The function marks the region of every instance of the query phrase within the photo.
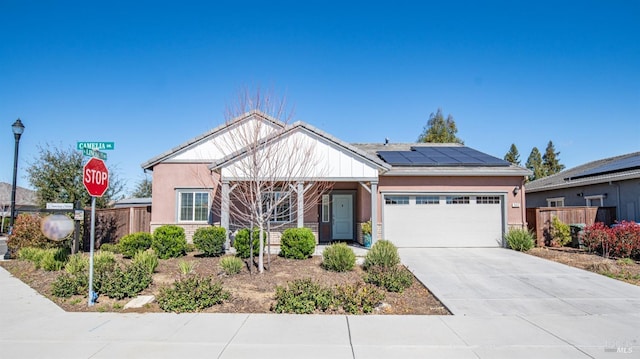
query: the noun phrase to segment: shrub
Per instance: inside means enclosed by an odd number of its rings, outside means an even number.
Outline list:
[[[223,289],[221,282],[213,282],[211,277],[190,276],[175,282],[172,287],[166,287],[161,289],[157,299],[160,308],[169,312],[190,312],[199,311],[224,302],[230,298],[230,293]]]
[[[120,253],[127,258],[131,258],[140,251],[144,251],[150,248],[152,244],[153,237],[150,233],[144,232],[138,232],[126,235],[120,239],[118,244]]]
[[[25,247],[44,248],[55,248],[64,246],[65,242],[63,241],[58,242],[49,240],[41,231],[41,218],[39,215],[25,214],[19,214],[14,221],[13,233],[8,237],[7,244],[8,249],[12,255],[18,253],[21,248]]]
[[[243,266],[244,266],[244,262],[240,258],[233,256],[226,256],[220,259],[219,264],[223,271],[228,275],[232,275],[237,274],[241,271]]]
[[[106,272],[113,271],[116,265],[116,259],[114,254],[110,252],[104,252],[101,251],[94,253],[94,272]]]
[[[225,228],[213,226],[214,227],[203,227],[196,230],[193,237],[193,241],[196,247],[206,256],[219,256],[224,254],[224,246],[226,239],[226,232]]]
[[[597,222],[592,225],[585,227],[583,235],[583,244],[590,250],[598,253],[605,257],[608,257],[615,243],[615,237],[613,234],[612,230],[601,222]]]
[[[388,267],[374,266],[368,268],[367,272],[364,277],[364,281],[366,282],[385,289],[390,292],[394,292],[401,293],[412,285],[413,281],[413,275],[406,269],[400,266]]]
[[[39,265],[36,265],[46,271],[59,271],[64,267],[67,260],[69,254],[66,248],[50,248],[45,250],[44,251],[44,255],[40,259]]]
[[[152,242],[152,247],[161,259],[166,259],[179,257],[185,255],[186,251],[186,242],[184,230],[183,228],[175,225],[165,225],[157,228],[154,232]]]
[[[84,273],[88,273],[89,265],[89,258],[80,253],[77,253],[70,256],[69,257],[67,262],[64,268],[68,274],[73,275]]]
[[[284,258],[305,259],[309,257],[314,253],[316,244],[315,238],[312,232],[309,228],[289,228],[282,233],[281,242],[281,249],[280,253]]]
[[[339,272],[351,271],[355,265],[356,257],[352,249],[348,247],[345,243],[336,243],[325,248],[323,252],[323,267],[329,270]]]
[[[276,302],[273,309],[276,313],[282,313],[310,314],[317,310],[326,311],[334,304],[334,292],[329,288],[324,287],[308,278],[288,282],[286,287],[280,286],[276,286]]]
[[[178,263],[178,267],[182,275],[187,275],[191,273],[193,271],[197,264],[195,261],[186,261],[182,260]]]
[[[396,266],[400,263],[400,259],[397,248],[393,243],[387,240],[378,240],[372,247],[368,252],[365,258],[363,265],[365,269],[374,266],[388,267],[392,267]]]
[[[21,260],[28,261],[34,263],[38,268],[41,257],[44,255],[44,250],[40,248],[30,247],[24,247],[19,249],[17,253],[17,258]]]
[[[159,263],[158,257],[153,249],[147,249],[147,250],[136,253],[132,260],[133,264],[139,263],[146,268],[149,273],[153,273],[157,267]]]
[[[517,251],[527,251],[534,247],[534,243],[535,243],[533,234],[529,230],[525,229],[514,228],[509,230],[505,235],[505,239],[509,247]]]
[[[100,281],[99,292],[111,298],[118,299],[122,299],[128,297],[134,297],[143,290],[147,288],[151,284],[152,278],[151,274],[143,262],[136,262],[124,267],[116,266],[113,271],[99,272]]]
[[[616,257],[623,257],[621,258],[629,257],[640,258],[640,224],[628,221],[623,221],[616,224],[612,229],[613,236],[615,237],[615,242],[613,250]]]
[[[251,249],[249,245],[250,241],[250,236],[251,232],[247,228],[237,231],[234,241],[233,246],[236,250],[236,256],[243,258],[249,258]],[[256,255],[259,250],[259,229],[254,227],[253,232],[253,254]],[[263,238],[265,235],[263,231]]]
[[[69,298],[73,295],[77,295],[82,294],[88,292],[88,273],[80,273],[72,274],[65,272],[58,276],[52,284],[52,294],[57,297]]]
[[[551,222],[550,234],[552,238],[552,241],[556,243],[560,246],[565,246],[571,242],[571,233],[570,226],[562,222],[559,218],[554,216]]]
[[[120,250],[118,245],[117,244],[109,243],[104,243],[100,245],[100,251],[110,252],[115,253],[120,253]]]
[[[336,303],[346,312],[350,314],[354,314],[371,313],[377,304],[384,300],[385,296],[383,293],[376,288],[370,285],[364,285],[358,282],[354,285],[342,285],[336,287]]]

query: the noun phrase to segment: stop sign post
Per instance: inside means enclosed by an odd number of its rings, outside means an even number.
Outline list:
[[[97,296],[93,289],[93,260],[95,241],[95,202],[96,197],[102,197],[108,188],[109,184],[109,173],[103,160],[98,158],[93,157],[83,166],[83,183],[88,192],[92,197],[90,241],[90,246],[89,291],[88,306],[94,306]]]

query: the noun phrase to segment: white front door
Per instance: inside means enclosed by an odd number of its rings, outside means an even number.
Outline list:
[[[353,240],[353,196],[346,194],[334,194],[332,197],[332,239],[337,240],[341,239],[348,240]]]

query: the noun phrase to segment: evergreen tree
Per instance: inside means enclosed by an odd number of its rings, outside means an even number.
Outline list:
[[[519,156],[520,158],[519,152],[515,144],[512,144],[509,151],[505,154],[504,159],[506,161],[510,162],[511,164],[518,165],[518,167],[521,163],[520,162]]]
[[[146,176],[138,182],[134,191],[131,195],[131,197],[136,198],[147,198],[152,196],[152,181]]]
[[[533,147],[533,148],[529,156],[525,165],[529,169],[534,173],[529,177],[529,181],[531,181],[545,177],[545,173],[541,155],[537,147]]]
[[[543,165],[546,176],[552,175],[560,172],[566,167],[561,164],[558,157],[561,152],[556,152],[552,141],[549,141],[546,149],[545,153],[542,158],[543,160]]]
[[[450,113],[445,120],[442,113],[442,109],[439,108],[435,114],[431,113],[430,117],[427,124],[424,128],[422,134],[418,137],[418,142],[433,143],[458,143],[463,144],[464,142],[456,136],[457,128],[454,119]]]

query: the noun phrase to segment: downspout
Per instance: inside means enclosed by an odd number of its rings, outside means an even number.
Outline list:
[[[526,205],[525,188],[525,184],[526,180],[523,178],[520,185],[521,189],[520,193],[521,213],[521,217],[522,229],[528,229],[528,225],[526,217]]]

